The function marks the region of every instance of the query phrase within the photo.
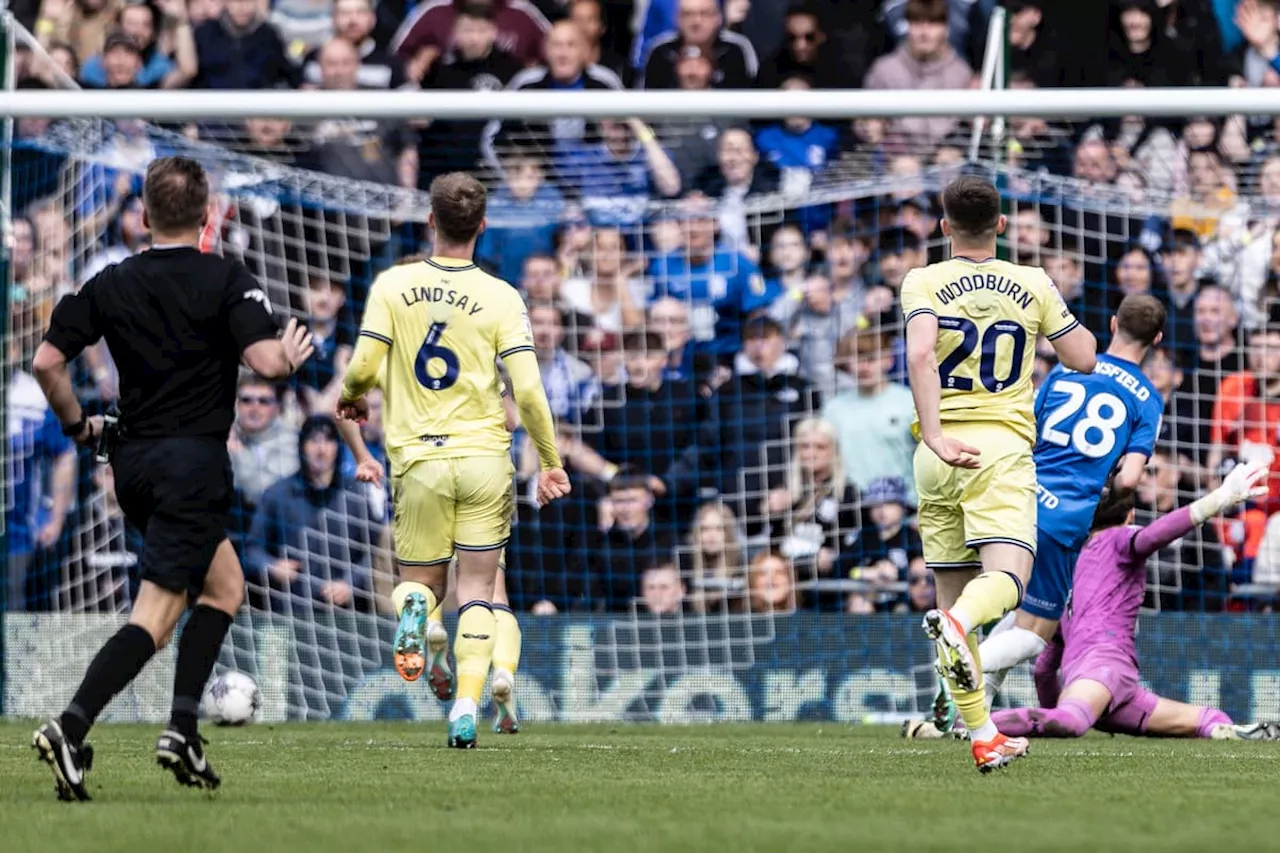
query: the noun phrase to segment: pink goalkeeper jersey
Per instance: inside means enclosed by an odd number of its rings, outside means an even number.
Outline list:
[[[1147,527],[1125,526],[1110,528],[1096,533],[1087,541],[1076,563],[1072,593],[1061,627],[1065,649],[1061,666],[1064,671],[1092,649],[1102,646],[1127,654],[1137,664],[1136,646],[1134,639],[1137,617],[1145,595],[1146,563],[1149,556],[1192,530],[1193,526],[1189,508],[1182,508],[1162,517]]]

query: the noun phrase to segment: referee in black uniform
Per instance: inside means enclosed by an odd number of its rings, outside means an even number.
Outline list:
[[[241,362],[266,379],[284,379],[312,354],[311,334],[290,319],[281,337],[267,296],[243,263],[197,250],[209,205],[208,179],[197,161],[167,156],[151,163],[144,184],[144,224],[151,232],[152,249],[107,268],[57,304],[32,369],[68,437],[83,445],[110,446],[118,500],[125,514],[145,535],[140,588],[129,621],[98,651],[66,712],[37,729],[32,744],[53,772],[61,800],[88,800],[84,776],[93,759],[85,737],[100,712],[140,671],[169,638],[185,609],[194,606],[179,641],[171,719],[157,744],[157,761],[184,784],[215,789],[220,781],[204,757],[197,731],[197,708],[225,635],[245,595],[241,563],[226,536],[233,491],[232,473],[226,443],[233,420],[237,378]],[[120,412],[118,436],[98,417],[86,418],[73,392],[67,362],[104,337],[120,374]]]

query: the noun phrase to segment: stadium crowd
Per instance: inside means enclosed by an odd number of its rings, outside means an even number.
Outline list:
[[[909,269],[942,257],[937,182],[969,157],[970,127],[951,119],[746,122],[550,122],[244,122],[243,127],[190,126],[183,133],[277,163],[347,179],[422,189],[446,170],[484,170],[494,186],[478,261],[522,290],[575,495],[542,511],[527,491],[537,459],[516,430],[517,520],[507,552],[508,584],[516,609],[538,613],[636,610],[655,614],[920,611],[933,606],[932,583],[912,521],[912,402],[903,371],[897,290]],[[955,89],[976,86],[995,0],[649,0],[425,0],[47,0],[15,8],[47,50],[19,53],[20,86],[105,88],[562,89],[872,88]],[[1164,341],[1142,368],[1167,399],[1161,439],[1140,491],[1140,522],[1194,499],[1235,460],[1271,452],[1280,440],[1280,144],[1273,116],[1155,120],[1134,116],[1118,120],[1012,120],[993,159],[1006,171],[1009,258],[1044,266],[1073,310],[1105,343],[1110,315],[1123,294],[1148,291],[1164,298],[1171,314]],[[292,242],[282,281],[266,283],[316,333],[317,358],[286,388],[245,376],[230,444],[239,499],[236,541],[259,608],[384,608],[390,570],[386,493],[359,482],[331,418],[370,273],[429,244],[429,235],[365,221],[362,265],[330,256],[351,225],[320,217]],[[54,301],[105,265],[146,247],[136,176],[158,148],[146,134],[122,126],[108,157],[64,188],[33,182],[14,222],[8,396],[11,493],[5,501],[10,608],[112,608],[127,598],[140,537],[125,524],[110,490],[111,474],[64,440],[27,368]],[[1127,0],[1062,4],[1009,0],[1009,86],[1280,86],[1280,27],[1275,0]],[[1150,562],[1149,607],[1214,610],[1269,607],[1251,588],[1280,581],[1280,474],[1267,501],[1167,548]],[[99,347],[77,367],[85,405],[105,407],[116,395],[110,357]],[[882,179],[885,190],[831,203],[805,203],[812,188]],[[761,217],[747,202],[780,196],[780,217]],[[22,121],[18,136],[36,142],[49,122]],[[376,406],[364,439],[380,453],[380,420]],[[1052,349],[1039,347],[1038,379],[1052,366]]]

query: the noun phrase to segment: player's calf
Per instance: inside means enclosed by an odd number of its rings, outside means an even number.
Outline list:
[[[1097,720],[1089,704],[1068,698],[1057,708],[1017,708],[993,712],[992,721],[1001,732],[1010,735],[1026,737],[1064,738],[1077,738],[1083,736]]]
[[[159,736],[156,747],[156,761],[159,766],[170,771],[178,782],[184,786],[216,790],[222,781],[204,756],[202,745],[207,742],[199,735],[189,737],[169,728]]]

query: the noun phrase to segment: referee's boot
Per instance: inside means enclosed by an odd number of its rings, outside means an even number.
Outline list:
[[[204,756],[202,746],[207,741],[198,735],[190,738],[172,729],[167,729],[159,737],[156,747],[156,759],[158,765],[170,771],[179,783],[186,786],[214,790],[220,786],[221,780]]]
[[[88,742],[75,746],[64,734],[57,720],[49,720],[33,733],[32,747],[37,751],[40,759],[48,765],[52,771],[59,800],[66,802],[87,801],[91,799],[84,784],[85,774],[92,768],[93,750]]]

